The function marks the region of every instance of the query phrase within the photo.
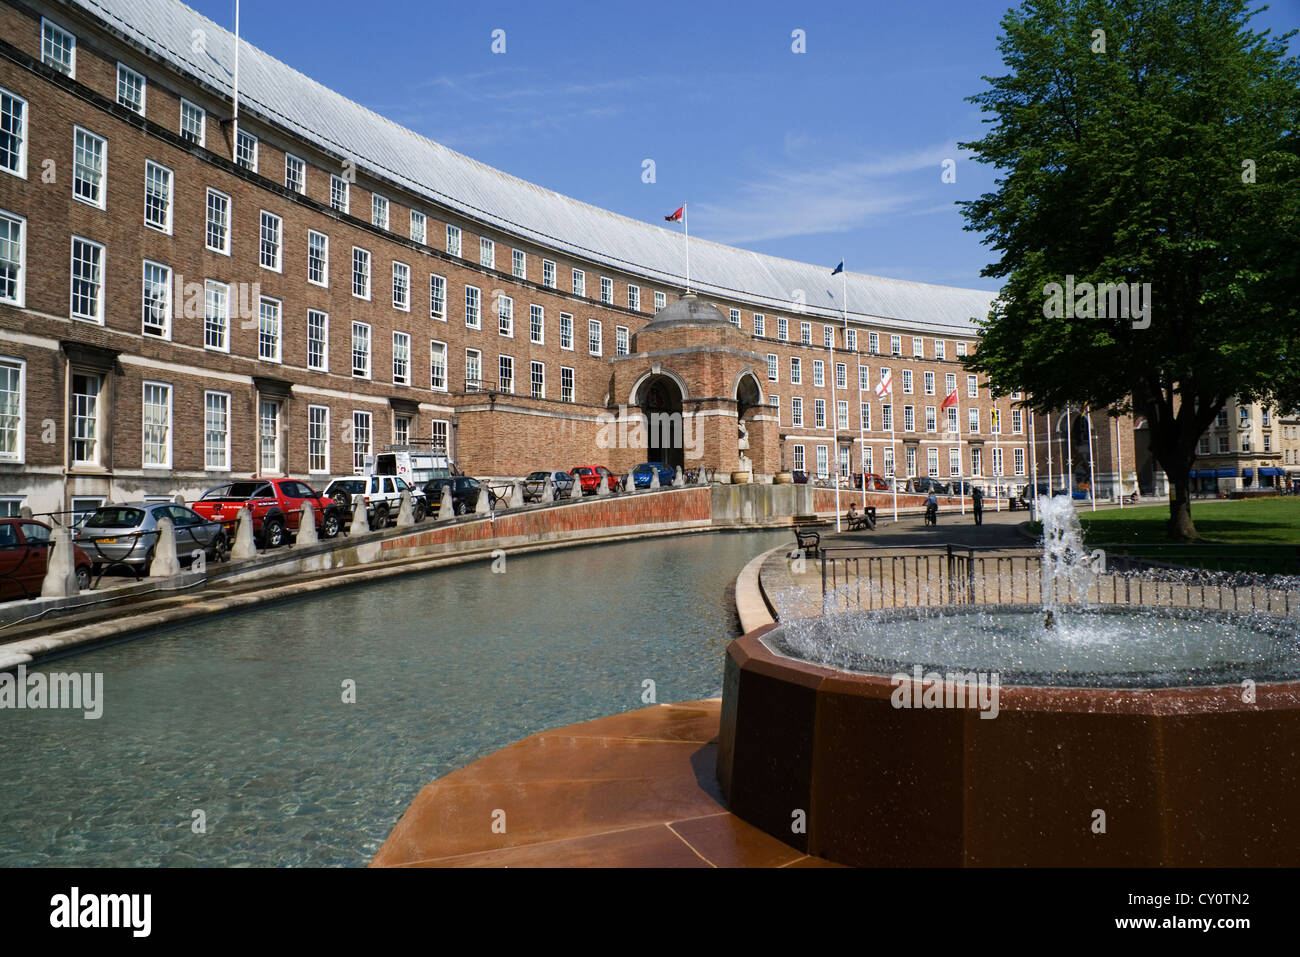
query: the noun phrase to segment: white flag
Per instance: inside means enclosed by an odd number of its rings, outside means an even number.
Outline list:
[[[892,385],[892,373],[887,373],[877,385],[874,390],[877,397],[882,400],[890,394]]]

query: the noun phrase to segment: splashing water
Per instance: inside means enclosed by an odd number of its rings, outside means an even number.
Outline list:
[[[1042,584],[1043,608],[1050,620],[1055,618],[1060,605],[1066,603],[1088,605],[1088,594],[1097,581],[1097,570],[1083,544],[1082,531],[1074,505],[1068,496],[1052,496],[1040,500],[1039,510],[1043,528]]]

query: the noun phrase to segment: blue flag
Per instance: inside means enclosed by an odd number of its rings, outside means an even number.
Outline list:
[[[841,263],[835,268],[831,274],[833,276],[842,272],[844,267],[844,264],[842,260]]]

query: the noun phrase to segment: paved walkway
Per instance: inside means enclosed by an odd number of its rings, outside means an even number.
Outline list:
[[[878,511],[878,524],[874,530],[836,533],[833,519],[828,527],[820,529],[823,545],[867,547],[931,546],[938,547],[950,544],[966,547],[1015,548],[1029,546],[1030,542],[1017,528],[1029,520],[1029,513],[1024,510],[994,512],[986,508],[981,526],[976,526],[968,503],[965,517],[957,511],[940,511],[937,527],[926,526],[922,515],[901,515],[896,524],[888,511]]]
[[[372,866],[477,867],[839,867],[794,849],[726,811],[716,777],[716,740],[719,732],[720,698],[646,708],[533,735],[430,783],[419,794],[372,861]]]

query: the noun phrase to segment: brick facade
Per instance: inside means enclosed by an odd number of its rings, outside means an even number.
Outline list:
[[[391,443],[402,420],[414,441],[444,434],[459,465],[471,474],[514,476],[536,469],[600,463],[620,472],[644,460],[641,450],[602,446],[600,418],[618,414],[654,359],[689,376],[686,414],[710,417],[701,464],[728,474],[738,463],[737,378],[746,368],[757,380],[762,406],[748,408],[749,457],[757,477],[793,467],[798,446],[805,470],[816,471],[819,445],[832,471],[835,400],[847,401],[847,427],[836,431],[860,468],[859,401],[870,408],[871,471],[884,472],[881,404],[870,391],[884,365],[893,371],[899,474],[905,471],[904,440],[915,439],[917,474],[928,474],[929,448],[938,449],[939,476],[949,478],[948,447],[961,448],[963,474],[971,474],[970,439],[987,440],[992,402],[986,382],[968,400],[957,348],[975,350],[975,333],[916,321],[851,319],[857,348],[849,350],[843,321],[764,307],[741,297],[713,302],[725,317],[739,309],[741,327],[647,333],[657,292],[672,303],[681,291],[657,280],[542,247],[430,202],[374,170],[356,169],[346,214],[330,207],[331,176],[353,174],[324,149],[260,117],[241,111],[240,128],[258,137],[257,173],[232,163],[231,103],[197,81],[146,57],[77,9],[53,2],[0,5],[0,89],[25,100],[26,175],[0,170],[0,213],[23,222],[23,301],[0,304],[0,361],[23,371],[22,448],[0,463],[0,503],[21,501],[40,512],[70,507],[75,497],[126,499],[147,495],[196,494],[226,478],[280,471],[318,484],[352,471],[361,421],[370,423],[372,449]],[[103,324],[70,317],[71,247],[74,235],[103,246]],[[102,208],[73,198],[73,130],[80,126],[107,144]],[[73,376],[100,376],[97,465],[74,463]],[[144,382],[168,386],[168,468],[143,465]],[[173,302],[164,336],[145,330],[143,269],[147,260],[171,269]],[[77,35],[75,79],[41,63],[41,15]],[[205,342],[202,291],[209,280],[229,285],[231,315],[224,349]],[[205,454],[205,404],[210,391],[228,396],[226,467],[210,469]],[[171,171],[170,230],[145,225],[146,163]],[[926,431],[925,408],[942,403],[946,374],[956,375],[963,411],[959,437]],[[229,255],[206,248],[209,189],[230,198]],[[144,117],[116,102],[118,61],[147,78]],[[279,309],[278,356],[259,358],[259,313],[263,297]],[[308,362],[308,310],[328,315],[327,369]],[[206,146],[185,141],[179,133],[181,97],[206,110]],[[328,236],[328,284],[308,281],[308,234]],[[262,213],[279,217],[278,270],[260,265]],[[309,409],[328,408],[326,463],[309,446]],[[353,375],[353,322],[369,328],[368,375]],[[369,254],[369,296],[353,295],[353,249]],[[395,382],[394,333],[411,337],[406,384]],[[405,309],[393,303],[393,263],[410,267]],[[287,154],[305,161],[305,191],[285,187]],[[1012,475],[1010,445],[1028,446],[1026,430],[1014,435],[1004,426],[1005,474]],[[258,417],[264,402],[273,403],[275,433],[263,444]],[[503,335],[496,306],[500,295],[513,301],[513,328]],[[870,332],[888,354],[892,336],[902,336],[902,356],[869,354]],[[442,315],[431,314],[431,276],[445,281]],[[387,198],[388,228],[371,223],[373,195]],[[409,239],[412,210],[426,216],[426,243]],[[466,287],[479,289],[479,323],[467,323]],[[446,349],[441,384],[430,375],[435,342]],[[479,265],[480,237],[495,242],[495,265]],[[531,397],[533,362],[544,366],[544,396]],[[461,256],[446,251],[447,226],[461,230]],[[903,435],[903,404],[914,405],[914,433]],[[574,269],[585,272],[585,296],[571,292]],[[826,401],[826,424],[814,425],[815,399]],[[602,276],[613,281],[612,303],[600,302]],[[833,390],[836,363],[846,364],[845,388]],[[530,335],[532,307],[541,309],[541,336]],[[525,254],[524,277],[513,275],[513,251]],[[978,433],[967,433],[969,407],[979,410]],[[803,425],[791,421],[794,398],[803,400]],[[543,284],[545,261],[554,263],[555,287]],[[571,317],[571,341],[562,343],[561,315]],[[514,365],[509,388],[502,380],[502,356]],[[903,369],[912,372],[913,395],[901,392]],[[565,370],[572,370],[573,394],[561,396]],[[617,356],[621,327],[626,330],[629,356]],[[629,309],[629,284],[639,288],[639,309]],[[924,373],[934,373],[934,395],[923,394]],[[479,355],[479,375],[469,374],[468,351]],[[588,335],[591,321],[601,324],[598,349]],[[822,386],[813,385],[816,362],[825,362]],[[829,327],[834,341],[833,363],[823,341]],[[792,359],[799,359],[800,381],[791,382]],[[997,402],[1006,423],[1013,402]]]

